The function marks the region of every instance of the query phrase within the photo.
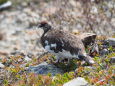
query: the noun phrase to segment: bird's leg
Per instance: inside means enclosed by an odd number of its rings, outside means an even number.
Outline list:
[[[63,60],[60,58],[59,61],[60,62]]]
[[[56,61],[53,62],[58,63],[60,59],[60,57],[56,56]]]
[[[84,60],[90,64],[94,64],[95,63],[93,59],[89,56],[85,54],[83,56]]]
[[[68,57],[68,63],[67,61],[68,65],[70,63],[70,59]]]

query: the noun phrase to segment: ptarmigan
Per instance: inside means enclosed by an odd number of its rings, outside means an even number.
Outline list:
[[[86,54],[84,46],[81,40],[76,36],[67,31],[56,29],[54,28],[46,22],[44,21],[42,21],[38,26],[38,27],[43,29],[44,31],[44,32],[41,37],[41,43],[44,48],[49,52],[55,55],[56,55],[57,58],[56,61],[57,62],[65,58],[70,59],[74,58],[81,59],[81,58],[83,59],[90,64],[94,64],[95,63],[91,57]]]

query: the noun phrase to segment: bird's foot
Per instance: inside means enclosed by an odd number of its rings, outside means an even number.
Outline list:
[[[59,58],[57,58],[55,62],[54,60],[54,63],[58,63],[61,62]]]
[[[57,58],[55,62],[54,60],[54,63],[59,63],[59,60]]]

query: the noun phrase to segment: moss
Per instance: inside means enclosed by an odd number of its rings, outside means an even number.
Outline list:
[[[0,0],[0,5],[6,2],[8,0]]]

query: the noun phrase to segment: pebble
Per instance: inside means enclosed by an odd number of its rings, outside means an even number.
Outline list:
[[[77,78],[70,81],[64,84],[63,86],[89,86],[87,81],[83,78],[81,77],[77,77]]]
[[[0,61],[0,68],[4,68],[5,67]]]
[[[97,7],[93,6],[92,5],[91,13],[95,13],[93,14],[98,13],[98,11]]]
[[[110,63],[115,63],[115,57],[111,57],[110,59]]]
[[[103,49],[99,52],[101,56],[108,54],[110,52],[106,49]]]
[[[110,46],[115,46],[115,38],[108,38],[107,40]]]

